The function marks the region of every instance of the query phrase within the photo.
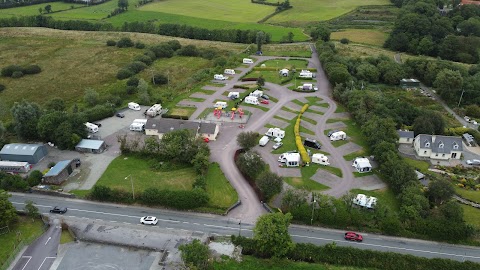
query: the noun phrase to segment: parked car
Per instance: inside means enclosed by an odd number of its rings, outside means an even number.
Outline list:
[[[363,241],[363,237],[361,235],[354,232],[347,232],[344,234],[344,238],[345,240],[361,242]]]
[[[273,145],[273,149],[275,150],[281,147],[283,144],[282,142],[278,142]]]
[[[329,137],[334,133],[339,131],[337,130],[332,130],[328,132],[327,135]]]
[[[465,162],[469,165],[480,165],[480,160],[476,159],[472,159],[474,160],[468,160]]]
[[[117,113],[116,116],[120,118],[124,118],[125,116],[125,114],[123,113]]]
[[[79,167],[81,164],[81,162],[79,158],[74,158],[76,159],[73,159],[74,164],[75,162],[76,167]]]
[[[269,96],[265,94],[260,96],[262,97],[260,98],[266,99],[264,100],[269,100]]]
[[[269,104],[269,100],[261,100],[260,103],[265,104]]]
[[[67,212],[67,208],[65,207],[61,208],[63,207],[54,206],[56,207],[52,207],[54,208],[50,209],[50,213],[54,213],[63,214]]]
[[[158,223],[158,219],[156,217],[152,216],[145,216],[140,219],[141,224],[156,225]]]

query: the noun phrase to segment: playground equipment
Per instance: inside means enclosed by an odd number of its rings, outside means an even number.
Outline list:
[[[214,116],[218,117],[217,118],[217,119],[221,119],[220,118],[222,114],[222,107],[218,107],[214,109]]]

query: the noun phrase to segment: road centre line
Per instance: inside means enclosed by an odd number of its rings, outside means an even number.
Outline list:
[[[381,245],[372,244],[364,243],[355,243],[359,245],[378,247],[390,249],[401,250],[427,253],[431,254],[444,255],[458,257],[480,259],[480,257],[468,255],[464,255],[448,253],[439,252],[433,251],[429,251],[416,249],[397,247]],[[328,241],[339,242],[350,243],[352,242],[334,239],[322,238],[309,236],[295,235],[291,234],[293,235],[290,236],[295,237],[313,239],[323,240]]]

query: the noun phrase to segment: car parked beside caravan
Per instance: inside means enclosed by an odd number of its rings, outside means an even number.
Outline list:
[[[134,102],[129,102],[128,104],[128,108],[134,110],[139,111],[141,109],[139,104],[138,104]]]

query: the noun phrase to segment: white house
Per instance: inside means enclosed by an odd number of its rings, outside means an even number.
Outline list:
[[[426,157],[432,159],[444,160],[455,159],[460,159],[463,151],[462,138],[457,136],[428,135],[424,134],[420,134],[415,137],[414,142],[414,147],[416,154],[420,157]]]
[[[352,199],[353,204],[370,209],[376,208],[375,207],[377,202],[377,198],[375,197],[370,197],[363,194],[357,194],[357,196],[356,197]]]
[[[370,172],[372,169],[372,167],[368,159],[366,158],[360,157],[362,158],[356,158],[353,163],[352,165],[358,172],[362,173],[366,172]]]
[[[402,144],[413,144],[414,138],[414,133],[413,131],[403,130],[398,130],[397,133],[399,137],[399,141],[398,142]]]
[[[286,77],[289,76],[289,70],[285,68],[283,70],[282,68],[279,72],[280,76]]]

